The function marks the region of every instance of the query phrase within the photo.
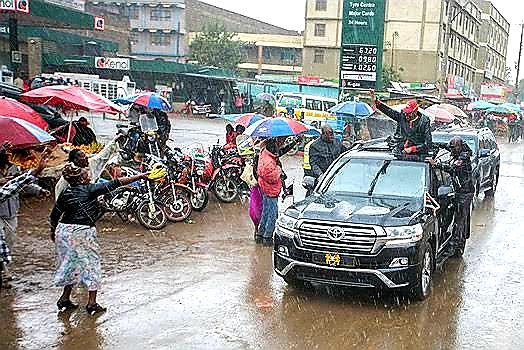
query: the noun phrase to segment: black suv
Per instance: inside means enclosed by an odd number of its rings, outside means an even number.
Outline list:
[[[443,144],[448,143],[454,136],[460,136],[466,142],[473,152],[472,158],[473,176],[477,195],[483,192],[490,197],[494,195],[498,183],[500,167],[500,152],[494,135],[489,128],[476,129],[472,128],[446,128],[438,129],[432,133],[434,144]]]
[[[452,235],[454,218],[454,194],[451,177],[446,173],[432,167],[421,159],[413,160],[395,156],[384,141],[374,141],[355,147],[341,156],[330,168],[316,186],[312,195],[288,208],[279,218],[274,238],[274,269],[288,284],[300,286],[307,282],[313,282],[367,288],[406,289],[419,300],[425,299],[430,291],[432,276]],[[450,153],[442,149],[438,155],[442,161],[450,160]]]

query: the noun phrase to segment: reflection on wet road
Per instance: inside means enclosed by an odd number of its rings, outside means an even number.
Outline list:
[[[521,254],[524,239],[519,229],[523,222],[524,203],[521,192],[524,184],[523,145],[502,145],[503,161],[498,191],[493,200],[482,199],[474,213],[472,234],[463,259],[447,262],[443,272],[436,274],[432,296],[424,302],[412,303],[394,294],[374,295],[361,291],[322,287],[304,291],[288,287],[272,272],[271,249],[255,245],[252,241],[252,229],[245,204],[222,205],[212,201],[204,213],[194,214],[195,224],[170,225],[164,231],[152,234],[131,223],[122,224],[115,218],[104,219],[99,229],[104,261],[104,279],[99,302],[110,308],[108,314],[92,319],[82,309],[67,316],[57,316],[55,303],[61,291],[50,287],[53,267],[53,249],[48,240],[44,217],[49,211],[29,202],[24,209],[14,271],[17,275],[14,291],[2,292],[0,299],[0,349],[7,349],[174,349],[336,349],[345,348],[368,349],[524,349],[523,293],[524,265]],[[202,140],[194,134],[186,144],[217,137],[222,131],[223,123],[211,122],[213,132]],[[300,178],[300,158],[286,160],[290,175]],[[78,291],[74,298],[85,304],[85,293]],[[35,223],[34,216],[43,218]]]

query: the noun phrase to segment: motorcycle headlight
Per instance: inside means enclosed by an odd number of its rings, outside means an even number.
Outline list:
[[[291,238],[295,237],[294,236],[297,232],[297,227],[298,220],[287,215],[283,215],[281,216],[280,216],[277,222],[277,228],[279,233],[284,236]]]
[[[196,173],[198,176],[202,176],[204,173],[205,172],[201,169],[198,169],[196,172]]]
[[[421,224],[417,224],[410,226],[388,227],[385,228],[387,239],[386,245],[392,245],[412,243],[419,241],[423,236],[423,229]]]

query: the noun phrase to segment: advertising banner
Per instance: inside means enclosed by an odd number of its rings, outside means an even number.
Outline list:
[[[385,10],[385,0],[366,0],[362,1],[348,0],[344,0],[343,15],[342,37],[340,71],[340,88],[345,89],[381,89],[381,84],[384,32]]]
[[[125,70],[129,70],[130,68],[130,59],[126,58],[110,57],[96,57],[95,60],[95,68],[102,69]]]

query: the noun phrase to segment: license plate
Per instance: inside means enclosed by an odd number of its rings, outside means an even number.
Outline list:
[[[353,257],[343,256],[337,253],[327,253],[325,254],[313,254],[313,261],[318,264],[327,265],[333,267],[337,267],[341,266],[348,267],[352,267],[356,266],[356,258]]]

